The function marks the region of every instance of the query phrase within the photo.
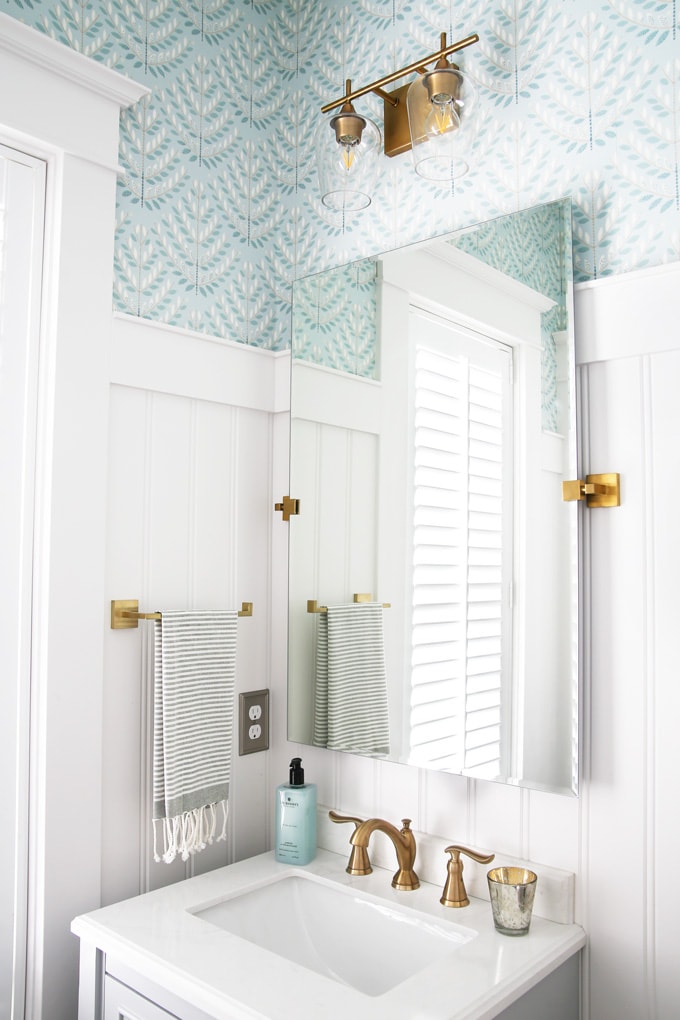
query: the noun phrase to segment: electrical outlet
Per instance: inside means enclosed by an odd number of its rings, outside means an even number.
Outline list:
[[[269,689],[260,690],[239,694],[239,756],[259,751],[267,750],[269,746]]]

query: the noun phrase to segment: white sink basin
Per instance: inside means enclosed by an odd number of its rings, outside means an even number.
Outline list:
[[[456,952],[458,948],[475,937],[476,932],[453,923],[441,922],[408,907],[393,906],[355,889],[336,885],[306,872],[293,875],[289,873],[276,880],[193,911],[195,916],[291,961],[371,996],[381,995],[425,968]]]

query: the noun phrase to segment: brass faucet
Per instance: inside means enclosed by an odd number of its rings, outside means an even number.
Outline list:
[[[354,817],[340,815],[331,810],[328,815],[333,822],[354,822],[355,828],[350,840],[352,849],[346,871],[353,875],[364,875],[372,873],[372,869],[368,855],[368,846],[371,834],[378,829],[391,839],[397,855],[398,869],[392,880],[392,887],[401,890],[416,890],[420,885],[418,877],[413,868],[416,855],[416,846],[414,834],[410,828],[411,819],[402,819],[401,831],[387,821],[377,818],[364,820]]]
[[[484,855],[462,846],[453,845],[446,848],[445,853],[451,854],[447,866],[447,877],[440,903],[449,907],[463,907],[468,905],[469,901],[463,879],[463,863],[459,855],[464,854],[479,863],[489,864],[494,858],[494,854]]]

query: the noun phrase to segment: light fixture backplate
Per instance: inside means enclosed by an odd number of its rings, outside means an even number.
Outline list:
[[[411,83],[407,83],[390,93],[390,96],[398,101],[395,107],[389,101],[384,101],[384,152],[386,156],[392,157],[410,151],[412,147],[410,134],[406,98]]]

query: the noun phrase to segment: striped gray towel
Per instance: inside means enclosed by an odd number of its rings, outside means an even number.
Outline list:
[[[389,754],[388,707],[384,658],[383,609],[381,603],[352,603],[344,605],[329,606],[327,612],[319,615],[318,622],[313,744],[333,749],[379,756]]]
[[[154,858],[169,863],[180,853],[183,860],[213,842],[220,812],[223,817],[218,841],[226,837],[232,744],[237,612],[200,611],[196,612],[164,612],[154,626],[154,712],[153,793]],[[161,830],[163,851],[159,854],[157,829]]]

